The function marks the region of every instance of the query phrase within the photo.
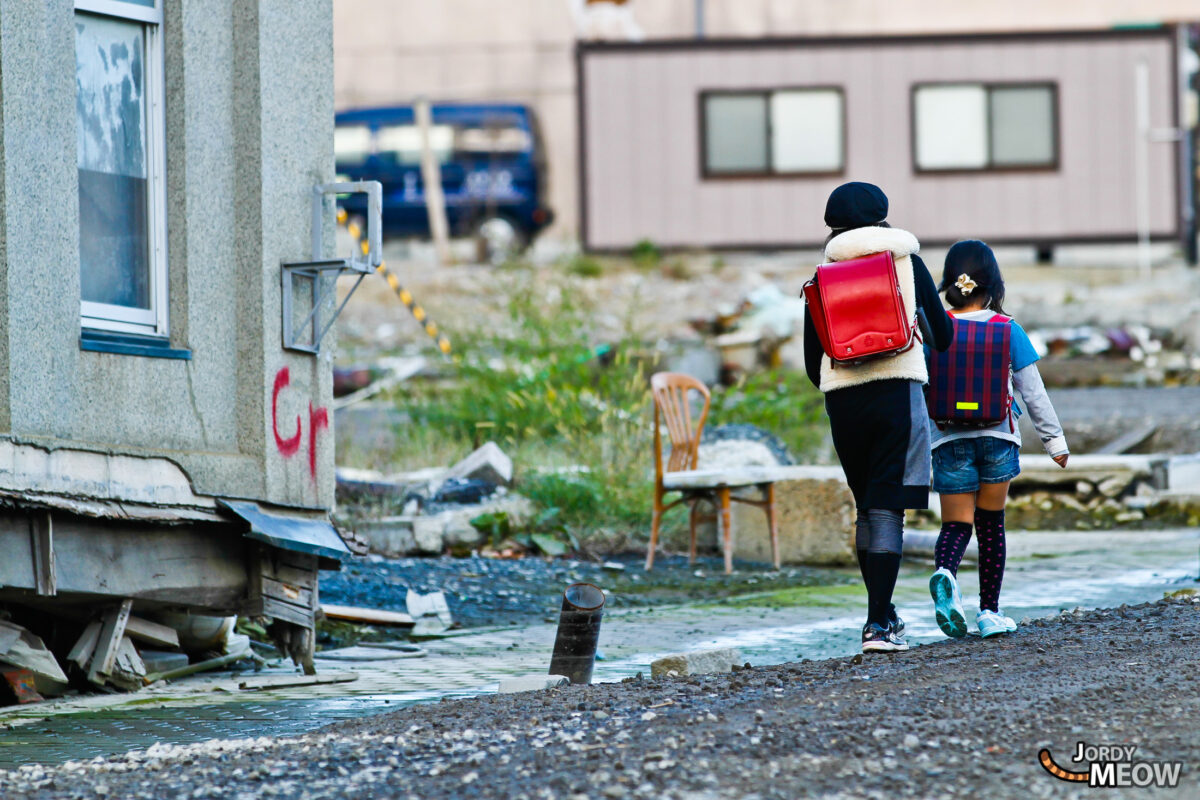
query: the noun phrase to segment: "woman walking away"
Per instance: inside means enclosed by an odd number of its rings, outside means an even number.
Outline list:
[[[868,596],[867,620],[862,631],[863,652],[908,650],[903,625],[891,601],[901,559],[904,510],[927,508],[930,476],[930,446],[926,407],[922,387],[927,379],[926,363],[919,346],[893,356],[859,363],[833,362],[819,341],[811,308],[806,308],[804,343],[806,371],[810,380],[823,392],[835,448],[856,504],[856,553]],[[826,260],[838,262],[891,251],[905,314],[921,313],[926,319],[927,335],[935,349],[944,350],[952,342],[952,323],[942,307],[933,279],[917,254],[920,244],[912,234],[887,224],[888,198],[873,184],[851,182],[836,188],[827,201],[824,220],[832,230],[825,247]],[[876,309],[850,309],[866,316]]]
[[[1069,455],[1065,437],[1036,365],[1038,356],[1022,328],[1003,311],[1005,287],[995,256],[985,243],[973,240],[957,242],[948,252],[939,291],[944,291],[956,323],[955,343],[944,354],[929,354],[931,378],[929,390],[934,491],[940,494],[942,525],[935,549],[935,572],[929,581],[937,623],[946,636],[964,637],[967,631],[956,574],[974,528],[979,554],[979,610],[975,620],[983,638],[1017,630],[1014,621],[1001,613],[999,603],[1006,553],[1004,511],[1010,481],[1020,473],[1018,455],[1021,438],[1016,422],[1022,412],[1012,391],[1019,393],[1047,453],[1064,469]],[[1008,369],[987,368],[1008,361]],[[990,416],[980,411],[990,406],[994,410]],[[967,397],[972,390],[980,396]]]

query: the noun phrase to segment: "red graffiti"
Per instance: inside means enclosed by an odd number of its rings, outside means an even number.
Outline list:
[[[289,458],[299,451],[303,434],[303,425],[300,415],[296,416],[296,433],[288,438],[281,437],[278,427],[278,398],[282,390],[290,384],[290,369],[285,366],[278,371],[275,377],[272,399],[272,425],[277,448],[283,457]],[[326,407],[314,408],[310,400],[309,407],[309,442],[308,451],[310,474],[314,482],[317,477],[317,440],[320,431],[329,427],[329,416]]]
[[[311,476],[315,482],[317,474],[317,436],[319,429],[328,428],[329,424],[328,414],[326,408],[321,407],[314,410],[310,401],[309,406],[310,429],[309,446],[309,463]]]
[[[290,384],[290,369],[286,366],[277,372],[274,382],[272,401],[272,417],[273,431],[277,447],[281,454],[285,457],[289,457],[293,455],[299,450],[301,438],[301,420],[298,414],[296,418],[296,431],[295,435],[285,439],[280,434],[278,428],[278,416],[277,409],[279,393]]]

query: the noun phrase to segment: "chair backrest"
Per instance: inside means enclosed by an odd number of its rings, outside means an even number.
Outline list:
[[[709,391],[703,382],[689,375],[663,372],[651,375],[651,388],[655,406],[654,425],[655,482],[660,484],[663,473],[696,468],[699,441],[710,407],[711,400]],[[664,470],[660,429],[660,415],[666,426],[671,444],[670,454]],[[693,389],[703,397],[703,406],[698,418],[694,423],[689,394]]]

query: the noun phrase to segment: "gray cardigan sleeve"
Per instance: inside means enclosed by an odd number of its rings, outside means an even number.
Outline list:
[[[1035,363],[1013,372],[1014,385],[1030,414],[1033,425],[1040,438],[1047,453],[1052,457],[1067,454],[1069,451],[1062,428]]]

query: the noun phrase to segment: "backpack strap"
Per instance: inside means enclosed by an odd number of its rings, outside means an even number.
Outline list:
[[[1010,427],[1010,433],[1015,433],[1015,422],[1011,408],[1012,398],[1010,394],[1009,401],[1009,407],[1008,416]],[[1013,318],[1003,315],[996,313],[988,322],[1011,322]],[[1010,363],[1010,375],[1012,370]]]

